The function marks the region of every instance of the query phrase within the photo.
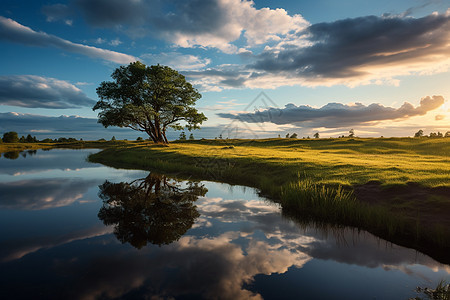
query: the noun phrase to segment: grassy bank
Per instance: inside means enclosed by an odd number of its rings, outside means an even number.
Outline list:
[[[116,167],[157,170],[179,176],[220,181],[256,187],[262,194],[280,202],[285,213],[290,216],[343,225],[350,225],[365,229],[391,241],[412,247],[431,254],[440,260],[450,260],[446,251],[450,250],[450,218],[447,213],[450,209],[450,139],[330,139],[308,140],[275,139],[259,140],[205,140],[173,143],[168,147],[146,143],[122,144],[91,156],[89,160]]]

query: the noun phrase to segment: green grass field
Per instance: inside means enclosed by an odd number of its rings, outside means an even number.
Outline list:
[[[373,139],[351,138],[336,139],[273,139],[251,140],[203,140],[175,142],[168,147],[147,142],[126,141],[108,142],[89,142],[58,145],[53,147],[82,148],[103,148],[102,152],[89,156],[91,161],[115,167],[137,169],[155,170],[185,178],[211,180],[256,187],[266,196],[281,203],[284,213],[299,219],[342,225],[350,225],[370,231],[384,238],[415,248],[439,258],[448,257],[445,253],[450,250],[450,138],[379,138]]]

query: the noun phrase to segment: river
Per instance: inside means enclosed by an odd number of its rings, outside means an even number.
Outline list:
[[[85,161],[87,156],[97,150],[69,150],[55,149],[48,151],[40,150],[2,155],[0,161],[0,299],[11,299],[250,299],[406,299],[420,295],[415,292],[415,287],[435,287],[441,279],[450,280],[450,266],[441,264],[431,258],[416,251],[387,242],[369,233],[350,228],[307,225],[282,215],[280,206],[262,197],[252,188],[205,181],[198,182],[182,180],[146,171],[114,169]]]

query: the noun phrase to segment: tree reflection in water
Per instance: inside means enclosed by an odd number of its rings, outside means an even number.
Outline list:
[[[169,244],[177,240],[191,228],[199,214],[196,207],[193,203],[201,196],[205,195],[207,190],[202,184],[190,181],[184,184],[177,180],[161,175],[150,173],[146,178],[138,179],[131,182],[112,183],[107,180],[100,186],[99,196],[104,202],[98,214],[99,219],[106,225],[114,225],[114,233],[118,240],[123,243],[127,242],[139,249],[149,243],[158,245]]]

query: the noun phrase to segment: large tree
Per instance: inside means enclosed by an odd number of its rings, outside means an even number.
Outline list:
[[[155,65],[149,67],[138,61],[118,68],[111,75],[114,81],[102,82],[97,89],[97,93],[100,99],[92,110],[100,110],[98,122],[106,127],[111,126],[127,127],[142,132],[146,132],[155,143],[167,143],[166,130],[170,127],[176,130],[181,130],[185,128],[189,130],[198,129],[200,124],[207,119],[203,113],[199,113],[194,106],[197,100],[201,98],[201,94],[187,81],[184,76],[167,66]]]

